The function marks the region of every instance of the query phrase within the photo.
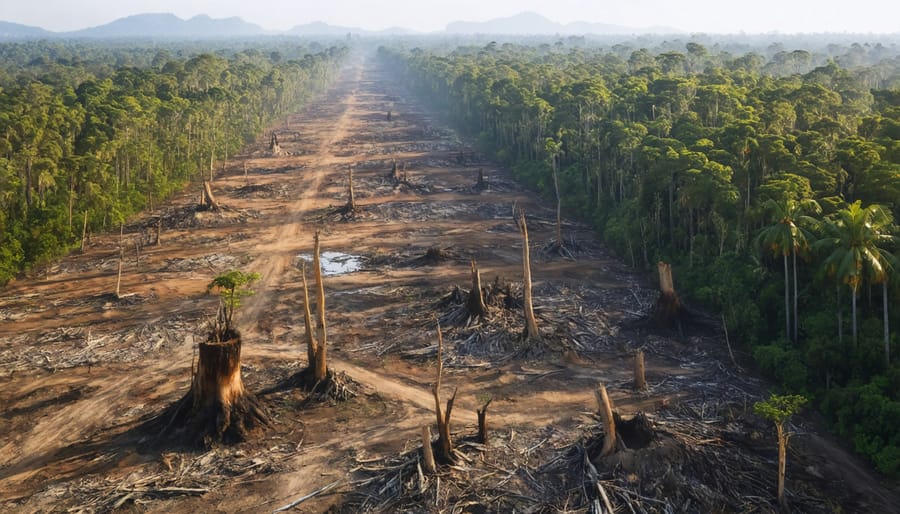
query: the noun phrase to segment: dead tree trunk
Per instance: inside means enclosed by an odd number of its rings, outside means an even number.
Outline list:
[[[117,279],[116,283],[115,294],[117,298],[121,298],[120,290],[124,258],[124,247],[120,247],[120,252],[118,264]]]
[[[304,260],[302,267],[303,296],[304,306],[304,313],[305,335],[307,346],[308,368],[314,370],[316,359],[317,347],[315,338],[313,334],[312,325],[311,312],[309,302],[308,286],[306,274],[306,264]]]
[[[541,336],[537,326],[536,320],[533,308],[532,287],[532,282],[530,262],[530,252],[527,227],[524,210],[518,212],[517,219],[523,242],[523,264],[524,284],[523,288],[525,325],[523,336],[523,340],[540,340]]]
[[[207,208],[211,210],[216,211],[220,210],[221,206],[216,200],[211,190],[211,186],[209,181],[204,181],[203,188],[203,203]]]
[[[476,411],[478,422],[478,441],[482,444],[487,444],[488,438],[488,434],[486,420],[486,415],[488,407],[492,401],[492,398],[489,398],[482,407],[481,409],[477,409]]]
[[[395,183],[399,183],[401,182],[401,178],[398,165],[396,159],[392,160],[391,177],[393,179]]]
[[[442,408],[440,394],[443,364],[442,362],[443,342],[440,325],[438,324],[437,328],[438,340],[438,350],[437,379],[432,389],[435,404],[435,408],[438,431],[438,440],[441,451],[441,455],[445,462],[453,462],[454,460],[452,453],[453,449],[450,431],[450,421],[453,406],[457,392],[455,388],[453,395],[447,402],[445,412]]]
[[[324,380],[327,374],[327,362],[326,358],[327,346],[327,335],[325,317],[325,299],[322,272],[320,261],[320,234],[317,229],[314,238],[313,264],[316,281],[317,313],[317,339],[315,359],[314,377],[317,382]]]
[[[553,178],[557,202],[556,213],[556,240],[557,244],[560,248],[564,248],[564,242],[562,236],[561,206],[561,197],[559,187],[557,166],[557,157],[554,157],[553,164]]]
[[[643,351],[638,350],[635,354],[634,363],[634,377],[635,387],[638,391],[642,391],[646,389],[644,355]]]
[[[483,292],[481,285],[481,281],[480,272],[477,267],[475,259],[472,259],[471,263],[472,281],[472,287],[468,296],[467,303],[467,309],[471,318],[483,317],[488,312],[484,303]]]
[[[353,181],[353,170],[352,166],[348,166],[348,198],[347,202],[344,206],[340,211],[346,214],[353,213],[357,211],[357,205],[355,201],[355,193]]]
[[[605,457],[613,453],[616,447],[616,427],[611,400],[609,398],[605,385],[600,384],[597,391],[595,391],[599,406],[601,416],[605,431],[603,446],[601,452],[601,457]]]
[[[478,190],[482,190],[487,188],[487,181],[485,177],[484,170],[483,168],[479,168],[477,181],[474,187]]]
[[[785,483],[786,461],[786,452],[788,437],[784,429],[783,423],[776,423],[777,436],[778,440],[778,468],[777,491],[777,500],[783,512],[789,512],[788,506],[784,491]]]
[[[274,131],[271,135],[269,149],[271,154],[276,156],[283,154],[278,141],[277,135]]]
[[[162,217],[161,215],[158,219],[157,225],[156,236],[156,245],[157,247],[161,247],[161,243],[162,221]]]
[[[84,254],[86,247],[87,223],[88,219],[88,215],[87,211],[84,211],[84,217],[82,234],[81,241],[81,253]]]

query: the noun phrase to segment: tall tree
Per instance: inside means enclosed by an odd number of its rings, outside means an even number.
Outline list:
[[[848,285],[851,290],[852,316],[852,329],[854,344],[858,341],[857,318],[857,300],[859,288],[865,279],[874,284],[883,284],[884,343],[886,360],[890,358],[890,341],[888,329],[888,309],[887,292],[890,275],[893,271],[895,260],[888,251],[888,246],[899,240],[888,232],[892,223],[892,215],[876,203],[863,208],[861,201],[857,201],[847,207],[837,212],[834,220],[827,220],[822,224],[826,236],[816,242],[815,246],[827,253],[824,263],[826,273],[837,278],[842,283]]]
[[[805,224],[810,226],[816,221],[804,213],[818,213],[822,210],[815,201],[810,199],[799,201],[787,198],[781,201],[769,200],[765,202],[764,207],[773,214],[777,221],[772,225],[763,229],[757,239],[758,245],[775,256],[782,255],[784,271],[784,290],[786,327],[785,338],[797,341],[799,332],[798,301],[797,256],[809,248],[809,232],[800,225]],[[789,281],[788,256],[792,257],[793,265],[793,326],[791,322],[790,291]]]

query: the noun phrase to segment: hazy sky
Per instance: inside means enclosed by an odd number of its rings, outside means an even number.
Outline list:
[[[171,12],[183,18],[205,13],[215,18],[237,16],[271,30],[282,30],[313,21],[372,29],[399,26],[425,31],[441,30],[449,22],[458,20],[477,21],[529,11],[537,12],[555,21],[564,23],[578,20],[641,27],[657,25],[669,26],[692,32],[727,33],[742,32],[863,32],[900,33],[900,0],[758,0],[746,1],[712,0],[372,0],[6,0],[0,0],[0,20],[33,25],[56,31],[70,30],[99,25],[127,15],[150,12]]]

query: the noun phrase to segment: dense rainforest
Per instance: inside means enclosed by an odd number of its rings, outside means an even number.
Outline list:
[[[332,80],[349,49],[342,46],[329,47],[292,40],[242,42],[225,40],[211,43],[194,42],[174,43],[43,41],[0,44],[0,284],[71,249],[81,239],[82,231],[116,227],[132,213],[152,207],[191,180],[197,180],[241,149],[275,119],[296,110]]]
[[[695,42],[644,48],[626,44],[597,47],[571,40],[547,44],[490,43],[484,46],[390,45],[379,48],[379,57],[415,92],[431,102],[484,150],[511,167],[518,178],[549,196],[557,195],[566,211],[591,221],[604,240],[634,266],[649,269],[659,260],[673,263],[679,288],[692,301],[721,316],[731,336],[740,340],[759,366],[786,390],[809,396],[834,428],[886,475],[900,477],[900,360],[897,355],[900,285],[897,220],[900,215],[900,59],[895,45],[845,43],[829,45],[821,51],[793,50],[774,44],[736,54]]]

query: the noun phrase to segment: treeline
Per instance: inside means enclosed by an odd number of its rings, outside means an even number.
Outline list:
[[[849,45],[821,66],[811,67],[809,52],[780,50],[767,59],[755,52],[737,55],[710,52],[703,44],[688,42],[683,51],[659,51],[614,46],[605,50],[558,45],[527,46],[489,44],[483,47],[380,49],[380,56],[409,87],[431,101],[484,149],[512,168],[517,177],[549,196],[554,194],[553,169],[558,169],[560,195],[566,210],[592,222],[603,238],[634,266],[650,269],[659,259],[673,263],[679,288],[692,299],[723,315],[730,333],[746,344],[761,368],[789,390],[811,396],[833,425],[885,474],[900,475],[900,375],[896,347],[899,309],[890,310],[900,297],[896,219],[900,212],[900,59],[880,46]]]
[[[91,229],[116,227],[130,214],[157,204],[189,180],[211,172],[217,160],[226,160],[277,118],[295,110],[333,79],[348,49],[341,47],[327,48],[280,44],[277,48],[218,49],[216,54],[199,52],[196,44],[186,44],[187,50],[38,42],[0,46],[0,130],[0,285],[21,272],[67,252],[80,237],[85,217]],[[140,66],[118,64],[125,59]],[[180,58],[172,53],[190,53]]]

